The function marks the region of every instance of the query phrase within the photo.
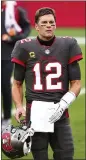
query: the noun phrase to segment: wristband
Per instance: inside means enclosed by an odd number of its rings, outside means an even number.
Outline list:
[[[62,97],[60,101],[60,105],[64,106],[65,108],[69,108],[67,107],[76,99],[76,95],[72,92],[70,91],[68,92]]]

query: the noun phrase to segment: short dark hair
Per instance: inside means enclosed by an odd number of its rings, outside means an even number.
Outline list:
[[[35,18],[35,23],[38,23],[40,17],[45,15],[52,14],[54,16],[55,22],[56,20],[55,10],[51,8],[47,7],[43,7],[45,8],[41,8],[36,11]]]

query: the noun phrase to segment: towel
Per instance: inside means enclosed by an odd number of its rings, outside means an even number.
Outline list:
[[[15,6],[18,4],[14,1],[6,1],[6,5],[5,18],[5,26],[7,33],[9,33],[12,26],[13,26],[16,32],[21,32],[22,30],[20,26],[18,24],[15,18]]]
[[[31,118],[30,116],[31,122],[31,129],[32,127],[35,131],[36,132],[54,132],[54,123],[51,124],[49,121],[49,119],[51,116],[54,110],[53,104],[55,103],[51,102],[37,101],[33,101],[31,107]]]

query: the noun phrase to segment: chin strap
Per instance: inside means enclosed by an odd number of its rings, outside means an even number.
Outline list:
[[[26,155],[31,151],[32,141],[31,139],[30,142],[28,144],[25,142],[24,141],[23,149],[24,155]]]
[[[22,140],[20,141],[24,142],[23,149],[24,155],[26,155],[31,151],[32,139],[31,137],[34,135],[34,129],[33,128],[29,128],[25,131],[25,135],[24,133]],[[26,141],[29,136],[30,140],[28,143]]]
[[[29,137],[34,135],[34,129],[33,128],[29,128],[25,131],[25,135],[24,133],[22,140],[20,141],[25,142],[25,140]]]

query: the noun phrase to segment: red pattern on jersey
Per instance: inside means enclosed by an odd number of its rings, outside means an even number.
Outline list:
[[[83,59],[82,55],[80,54],[78,55],[77,55],[71,58],[70,59],[68,63],[69,64],[75,61]]]
[[[20,60],[19,60],[16,58],[12,58],[12,60],[11,61],[18,64],[23,65],[21,66],[26,67],[25,63]]]

